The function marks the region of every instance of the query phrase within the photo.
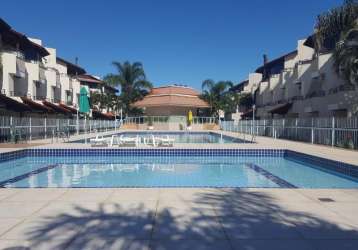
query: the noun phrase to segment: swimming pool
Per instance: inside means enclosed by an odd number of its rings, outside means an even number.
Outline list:
[[[169,137],[174,138],[176,143],[190,143],[197,144],[202,143],[200,144],[207,143],[249,143],[249,141],[213,132],[191,132],[186,131],[180,132],[181,131],[176,132],[164,131],[166,132],[156,131],[135,131],[131,132],[122,132],[117,134],[118,136],[123,135],[127,137],[133,137],[138,136],[142,138],[150,138],[152,134],[157,137],[169,135]],[[72,141],[75,143],[85,143],[85,140]],[[109,138],[112,136],[106,136]]]
[[[143,187],[247,187],[270,188],[358,188],[358,172],[356,166],[344,165],[332,161],[313,158],[308,159],[306,155],[297,155],[297,153],[283,150],[209,150],[165,149],[147,150],[143,149],[113,150],[98,149],[68,150],[29,150],[21,156],[0,163],[0,187]]]

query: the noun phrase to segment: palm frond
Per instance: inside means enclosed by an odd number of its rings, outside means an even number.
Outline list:
[[[115,68],[117,72],[116,74],[108,74],[105,78],[109,84],[112,83],[116,86],[120,86],[121,90],[120,98],[121,106],[127,114],[133,111],[138,112],[130,106],[131,104],[144,96],[152,88],[152,84],[146,79],[146,75],[142,63],[138,62],[130,63],[128,60],[122,63],[115,61],[111,63]]]

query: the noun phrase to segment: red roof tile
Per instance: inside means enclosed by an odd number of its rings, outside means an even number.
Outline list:
[[[105,83],[101,80],[97,78],[90,75],[81,74],[83,75],[79,75],[78,74],[77,79],[82,82],[87,82],[100,84],[104,84]]]
[[[165,106],[173,106],[190,107],[205,108],[210,107],[208,103],[200,98],[198,92],[192,88],[180,86],[167,86],[165,87],[153,88],[148,95],[141,100],[134,103],[133,105],[137,107],[144,107]]]

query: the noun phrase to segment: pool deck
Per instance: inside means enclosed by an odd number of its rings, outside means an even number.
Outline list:
[[[358,250],[358,191],[352,190],[266,189],[0,189],[0,249],[169,249],[262,250],[274,249],[307,250]],[[332,202],[321,202],[318,198],[331,198]]]
[[[191,249],[198,250],[205,249],[226,250],[287,250],[358,250],[358,189],[211,189],[189,188],[148,188],[144,189],[102,188],[47,188],[45,189],[0,189],[0,249],[128,249],[132,250],[147,249]],[[266,148],[287,149],[353,164],[358,165],[358,152],[304,143],[260,137],[256,137],[256,143],[248,144],[220,144],[210,145],[176,144],[174,148],[229,148],[262,149]],[[44,144],[35,148],[91,148],[89,144],[52,142],[51,140],[35,141]],[[8,148],[1,148],[0,152],[7,152],[20,149]],[[82,139],[83,135],[72,138],[75,140]],[[229,136],[234,134],[226,132]]]

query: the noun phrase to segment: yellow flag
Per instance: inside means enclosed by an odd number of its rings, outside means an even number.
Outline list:
[[[191,110],[189,110],[188,115],[188,122],[191,123],[193,119],[193,115]]]

